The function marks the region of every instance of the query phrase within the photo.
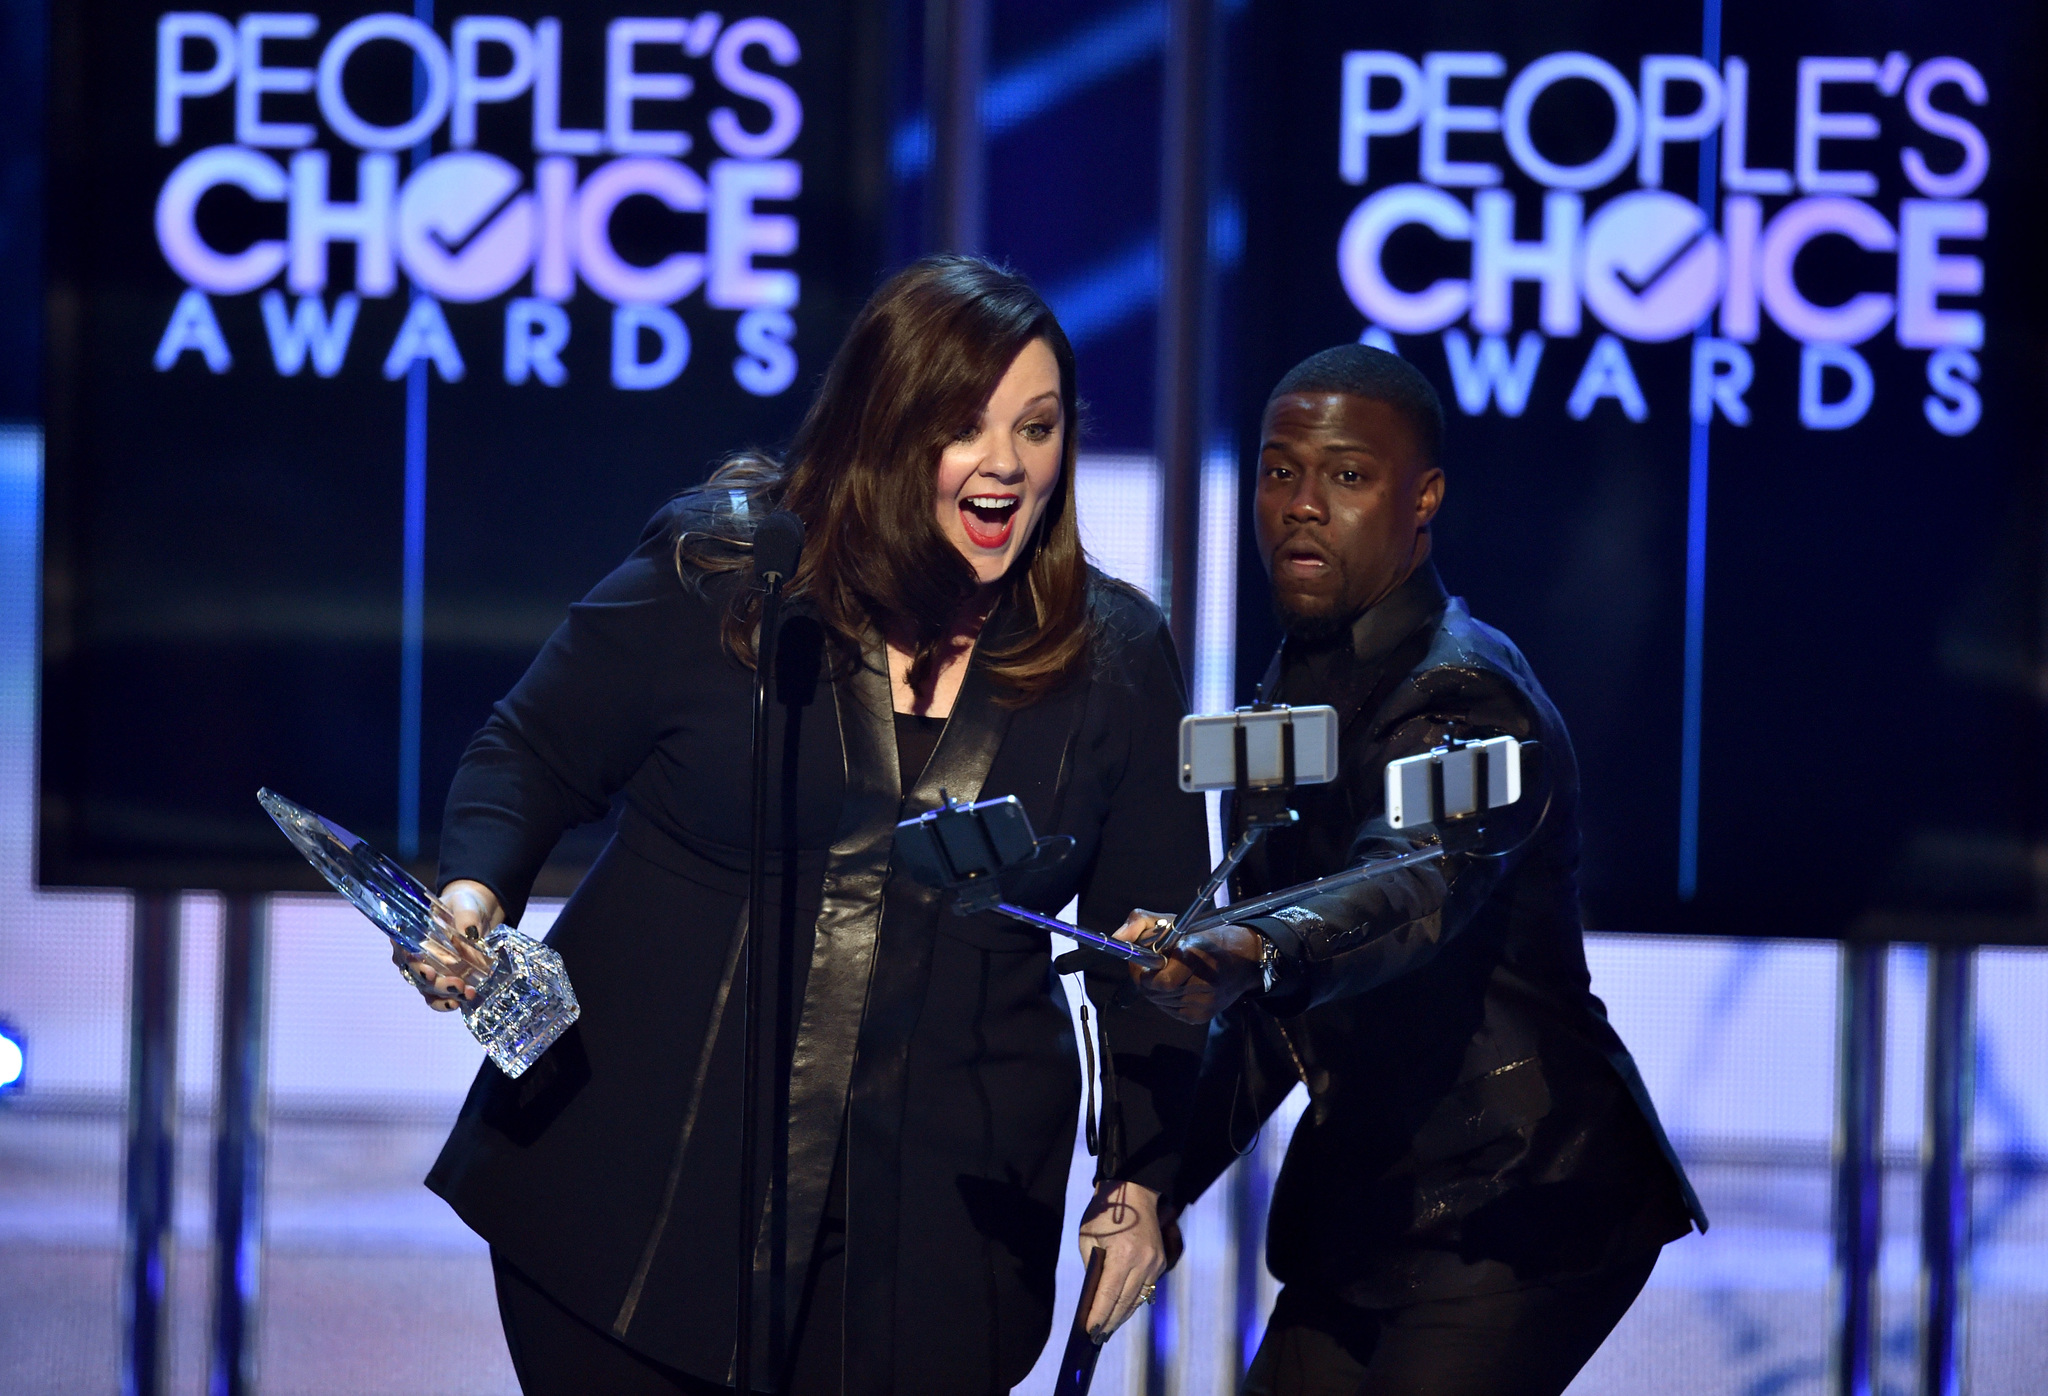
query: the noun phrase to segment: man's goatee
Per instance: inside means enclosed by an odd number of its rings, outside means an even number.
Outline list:
[[[1304,613],[1292,611],[1275,596],[1274,601],[1274,613],[1288,640],[1298,644],[1319,645],[1347,633],[1356,617],[1356,613],[1347,613],[1334,609],[1318,613]]]

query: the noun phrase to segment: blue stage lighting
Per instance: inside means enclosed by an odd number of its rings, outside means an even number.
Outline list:
[[[23,1036],[8,1020],[0,1019],[0,1097],[20,1091],[23,1087],[25,1078],[26,1044]]]

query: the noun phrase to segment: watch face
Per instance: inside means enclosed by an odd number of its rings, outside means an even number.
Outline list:
[[[1260,969],[1262,991],[1271,992],[1277,980],[1279,967],[1277,945],[1272,941],[1261,937]]]

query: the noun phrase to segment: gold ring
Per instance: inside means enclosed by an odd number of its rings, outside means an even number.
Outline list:
[[[1156,1282],[1148,1282],[1143,1288],[1138,1298],[1138,1304],[1150,1304],[1154,1301],[1156,1294]]]

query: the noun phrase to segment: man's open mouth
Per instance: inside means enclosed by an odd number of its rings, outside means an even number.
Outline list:
[[[1330,570],[1331,560],[1323,549],[1303,540],[1288,540],[1274,550],[1275,569],[1302,578],[1324,575]]]
[[[1022,501],[1015,495],[984,495],[969,496],[960,503],[960,511],[964,529],[970,541],[978,547],[993,549],[1004,547],[1009,540]]]

